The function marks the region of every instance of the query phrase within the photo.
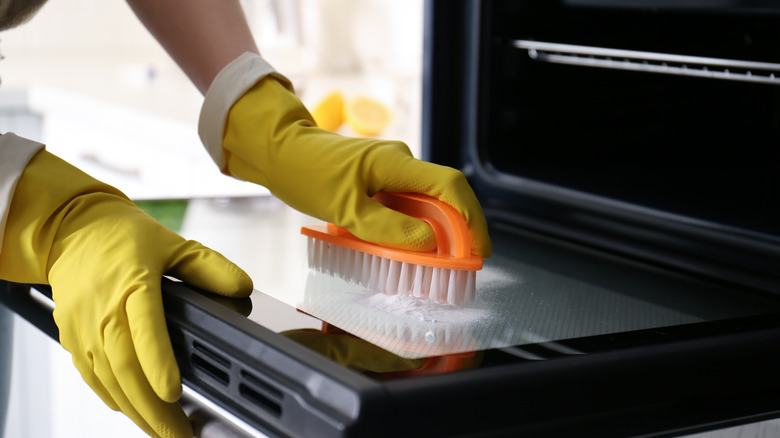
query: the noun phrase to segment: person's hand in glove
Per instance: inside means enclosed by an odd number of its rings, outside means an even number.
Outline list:
[[[117,190],[94,179],[42,149],[33,157],[19,180],[11,202],[0,257],[0,278],[14,282],[51,284],[55,304],[54,317],[60,332],[60,342],[72,355],[74,363],[84,379],[108,406],[125,414],[151,436],[172,437],[191,437],[193,432],[186,416],[177,402],[182,390],[179,372],[167,332],[160,289],[162,275],[168,274],[201,288],[229,297],[247,297],[252,291],[252,281],[242,270],[218,253],[192,241],[187,241],[149,217]]]
[[[449,203],[465,217],[471,232],[473,253],[485,257],[491,255],[491,246],[483,211],[463,174],[454,169],[420,161],[414,158],[406,145],[400,142],[344,137],[317,128],[307,110],[292,92],[288,81],[276,72],[260,55],[239,3],[234,0],[163,1],[157,0],[127,0],[132,9],[205,97],[198,130],[205,146],[223,173],[262,185],[290,206],[310,215],[342,226],[360,238],[388,246],[429,251],[434,245],[434,235],[428,225],[381,206],[370,199],[377,191],[416,192],[430,195]]]
[[[392,247],[415,250],[432,250],[436,245],[432,229],[424,222],[389,209],[370,199],[377,192],[415,192],[433,196],[451,205],[465,217],[471,233],[473,253],[486,258],[492,253],[484,213],[464,175],[455,169],[426,162],[414,158],[406,145],[400,142],[363,138],[349,138],[318,128],[304,106],[291,91],[285,79],[277,74],[256,54],[246,53],[235,60],[218,74],[207,93],[201,118],[201,136],[224,173],[265,186],[277,197],[299,211],[345,228],[361,239]],[[229,109],[226,117],[220,118],[219,105],[225,107],[225,100],[218,98],[233,95],[236,84],[251,78],[246,71],[265,71],[266,75],[252,85]]]

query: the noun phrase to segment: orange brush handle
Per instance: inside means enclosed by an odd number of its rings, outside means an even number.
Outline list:
[[[396,260],[428,266],[467,270],[479,270],[482,266],[482,258],[471,253],[471,238],[466,221],[452,206],[430,196],[414,193],[400,193],[378,192],[373,199],[392,209],[424,221],[432,227],[436,238],[437,250],[429,252],[410,251],[381,247],[358,239],[345,229],[329,223],[324,230],[319,227],[304,227],[301,232],[306,235],[349,248]]]
[[[437,244],[437,254],[442,255],[447,255],[457,258],[468,258],[471,254],[471,239],[467,223],[461,214],[450,205],[433,197],[414,193],[393,193],[379,192],[372,198],[387,207],[405,214],[422,220],[429,224],[434,232]]]

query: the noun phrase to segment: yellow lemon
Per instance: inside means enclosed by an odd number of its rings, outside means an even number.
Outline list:
[[[342,124],[344,120],[344,102],[342,96],[339,92],[334,91],[323,99],[320,103],[316,105],[311,114],[317,125],[321,128],[332,132],[337,130]]]
[[[390,121],[390,111],[386,106],[377,100],[367,96],[359,96],[348,101],[345,108],[345,120],[349,127],[359,134],[367,136],[374,136],[378,134],[387,127]]]

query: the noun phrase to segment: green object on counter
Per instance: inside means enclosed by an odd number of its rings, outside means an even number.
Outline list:
[[[156,220],[172,231],[179,233],[182,227],[183,221],[189,201],[185,199],[183,200],[153,200],[133,201],[137,206]]]

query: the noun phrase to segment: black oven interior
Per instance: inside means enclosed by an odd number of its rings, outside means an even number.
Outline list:
[[[495,26],[490,67],[489,102],[485,116],[494,120],[482,122],[491,127],[482,131],[483,159],[497,170],[675,213],[780,236],[780,171],[780,70],[758,70],[747,61],[780,62],[780,17],[768,14],[725,14],[721,11],[636,9],[624,10],[579,7],[565,8],[552,2],[512,2],[504,8],[496,7],[490,20]],[[567,43],[582,51],[574,54],[565,52]],[[667,60],[652,59],[652,54],[667,54]],[[716,65],[715,60],[733,60],[732,64]],[[599,53],[604,48],[621,50]],[[517,9],[507,15],[505,8]]]
[[[775,292],[780,291],[775,260],[780,252],[780,7],[770,2],[711,1],[497,0],[463,3],[462,17],[449,20],[464,23],[465,34],[450,33],[452,50],[439,55],[466,72],[462,77],[434,70],[425,83],[436,89],[429,95],[458,101],[445,117],[451,125],[464,127],[456,134],[433,133],[426,138],[432,158],[466,169],[491,219],[584,242]],[[461,146],[447,157],[436,151],[445,140]],[[434,11],[452,17],[458,12]],[[433,48],[443,41],[428,41]]]

